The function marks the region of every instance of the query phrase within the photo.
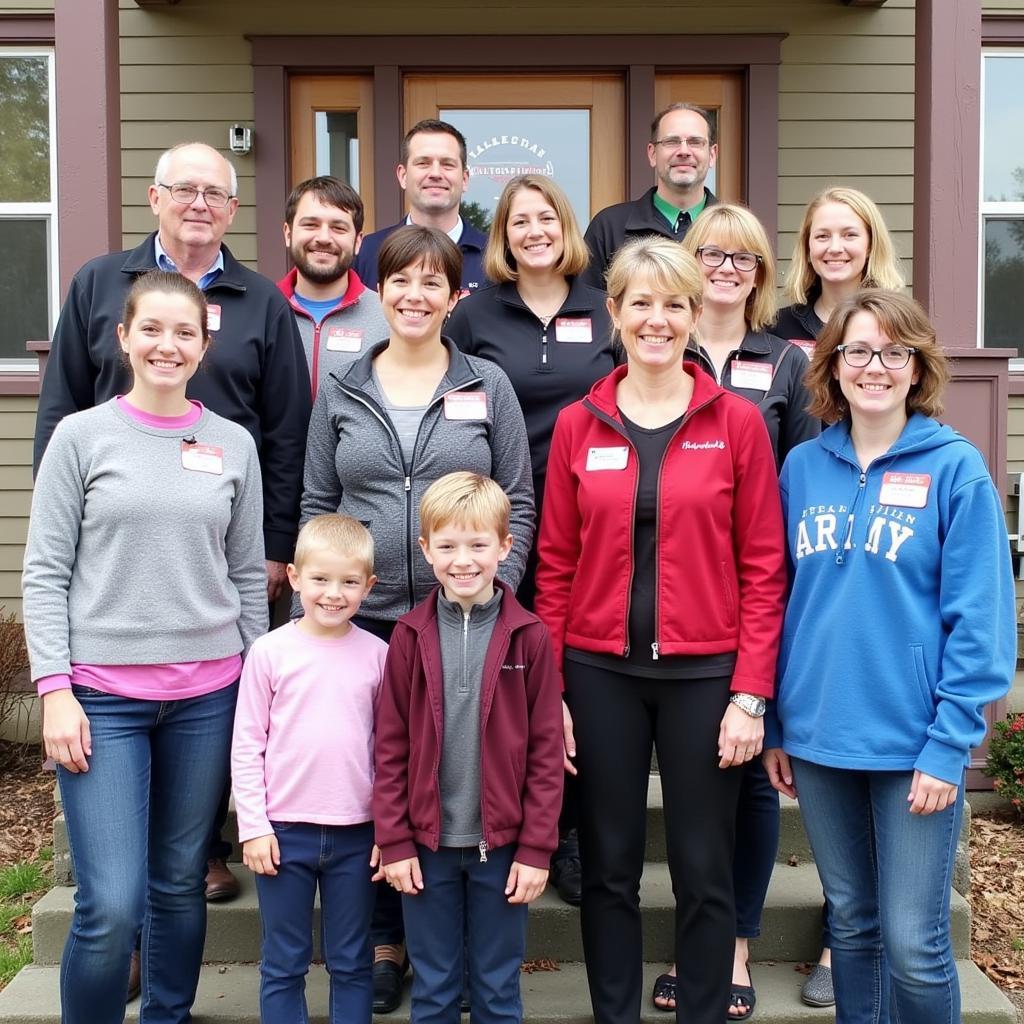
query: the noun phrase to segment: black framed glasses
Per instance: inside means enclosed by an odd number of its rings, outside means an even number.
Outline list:
[[[225,190],[217,187],[201,189],[187,183],[177,183],[171,184],[157,183],[158,187],[167,189],[174,201],[186,205],[192,204],[198,196],[202,195],[206,206],[213,208],[224,208],[233,196]]]
[[[761,256],[747,251],[729,252],[713,246],[702,246],[696,250],[701,262],[708,268],[716,268],[722,266],[727,258],[731,261],[733,266],[737,271],[748,272],[757,268],[764,260]]]
[[[876,356],[884,368],[892,370],[903,369],[917,350],[912,347],[900,345],[889,345],[882,349],[874,349],[864,343],[853,343],[841,344],[836,347],[846,364],[854,368],[866,368]]]

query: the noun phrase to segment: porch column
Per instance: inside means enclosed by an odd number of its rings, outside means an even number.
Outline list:
[[[55,81],[57,128],[59,274],[62,298],[75,271],[91,257],[122,249],[121,234],[119,62],[118,0],[55,0]]]

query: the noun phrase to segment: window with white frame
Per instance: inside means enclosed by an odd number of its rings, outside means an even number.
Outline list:
[[[981,238],[981,296],[980,341],[983,346],[1016,349],[1020,359],[1024,360],[1024,130],[1024,49],[986,49],[982,58],[983,106],[981,160]]]
[[[35,367],[35,358],[26,353],[25,342],[50,338],[57,314],[57,190],[55,145],[53,49],[0,46],[0,241],[0,368]]]

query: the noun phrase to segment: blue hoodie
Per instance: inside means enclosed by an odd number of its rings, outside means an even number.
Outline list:
[[[791,451],[780,477],[791,583],[780,656],[778,693],[766,720],[765,747],[781,747],[792,756],[825,766],[867,770],[917,770],[959,785],[971,750],[984,736],[983,706],[1007,693],[1016,664],[1015,597],[1003,509],[982,457],[968,440],[930,418],[914,413],[895,444],[861,473],[846,420]]]

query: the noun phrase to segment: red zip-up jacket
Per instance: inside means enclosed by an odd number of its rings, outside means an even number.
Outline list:
[[[565,647],[624,656],[626,648],[632,572],[655,572],[656,644],[663,655],[709,655],[733,651],[737,654],[731,690],[770,697],[773,693],[786,583],[781,507],[774,457],[765,425],[756,405],[726,391],[696,365],[686,363],[681,370],[693,377],[694,389],[689,408],[667,448],[660,470],[656,566],[633,566],[634,519],[638,473],[637,455],[617,410],[616,387],[629,370],[623,365],[595,384],[587,397],[565,408],[558,417],[551,446],[538,551],[536,612],[550,629],[557,666],[561,668]]]
[[[480,789],[484,850],[518,842],[514,861],[546,870],[557,843],[563,779],[563,751],[561,693],[547,629],[536,616],[524,609],[504,582],[494,581],[504,592],[484,662],[480,709],[481,746]],[[444,683],[435,593],[398,620],[389,646],[376,722],[373,809],[376,839],[385,864],[417,856],[416,842],[433,850],[438,849],[441,820],[439,774],[443,736]]]

